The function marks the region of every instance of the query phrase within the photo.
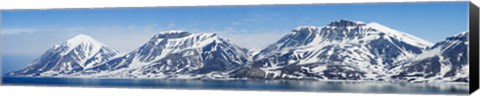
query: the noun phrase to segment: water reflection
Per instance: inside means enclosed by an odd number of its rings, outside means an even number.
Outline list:
[[[121,87],[152,88],[176,88],[199,89],[210,89],[233,90],[263,90],[286,91],[300,91],[323,92],[343,92],[366,93],[383,93],[418,94],[468,94],[468,84],[429,84],[407,83],[372,82],[351,82],[329,81],[307,81],[285,80],[212,80],[178,80],[156,79],[92,79],[70,78],[19,78],[3,77],[3,84],[18,85],[39,85],[62,86],[78,86],[101,87]]]

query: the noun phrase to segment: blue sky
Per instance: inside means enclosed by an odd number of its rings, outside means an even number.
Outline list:
[[[249,48],[260,48],[272,43],[298,26],[322,26],[339,19],[346,19],[367,22],[377,22],[381,24],[413,35],[434,43],[452,35],[468,30],[468,2],[438,2],[436,3],[385,3],[377,4],[373,3],[365,4],[329,4],[311,5],[241,6],[180,7],[136,8],[115,8],[93,9],[64,9],[42,10],[10,10],[2,11],[1,25],[2,55],[2,72],[17,70],[41,55],[42,53],[55,44],[58,44],[80,33],[89,35],[95,38],[99,41],[123,52],[128,52],[137,48],[158,32],[169,30],[186,30],[193,33],[206,32],[216,33],[231,40],[241,46]]]

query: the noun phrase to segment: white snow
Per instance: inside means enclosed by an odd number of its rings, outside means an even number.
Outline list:
[[[152,49],[138,49],[129,54],[113,56],[112,58],[131,57],[131,62],[127,63],[127,59],[121,60],[119,65],[128,65],[128,68],[109,70],[91,74],[75,74],[71,76],[88,77],[134,78],[170,78],[170,77],[182,79],[205,78],[223,78],[227,76],[227,73],[217,72],[203,75],[189,74],[176,74],[185,71],[189,71],[201,68],[205,64],[193,65],[191,61],[185,61],[187,65],[180,67],[174,63],[178,62],[170,59],[166,60],[166,64],[152,69],[150,65],[157,61],[163,60],[168,56],[175,53],[186,52],[181,56],[193,56],[202,53],[220,52],[229,53],[225,50],[237,51],[231,54],[220,54],[220,58],[233,58],[231,62],[241,62],[236,60],[244,55],[250,57],[258,54],[260,59],[266,58],[270,55],[281,55],[293,53],[289,58],[298,58],[299,60],[290,59],[286,62],[299,65],[302,70],[306,70],[311,73],[323,75],[323,71],[328,70],[327,65],[342,65],[342,69],[352,71],[365,72],[365,78],[372,79],[378,78],[378,76],[390,75],[393,73],[398,73],[403,66],[392,69],[395,71],[388,71],[384,63],[388,62],[381,59],[383,55],[372,51],[372,46],[366,46],[369,42],[382,38],[379,34],[383,33],[387,36],[392,38],[384,39],[391,43],[393,39],[397,39],[413,46],[425,48],[434,44],[427,41],[403,32],[395,30],[374,22],[363,25],[365,23],[358,21],[355,22],[362,25],[356,26],[347,26],[345,30],[337,33],[343,35],[351,34],[348,32],[354,32],[355,36],[346,37],[338,36],[334,40],[323,35],[328,35],[341,27],[331,26],[324,26],[320,27],[310,26],[299,26],[293,30],[301,31],[299,30],[310,32],[307,37],[315,37],[310,43],[302,45],[279,48],[283,43],[272,45],[279,47],[270,53],[261,54],[259,50],[251,50],[247,53],[243,54],[244,52],[238,47],[228,47],[223,50],[212,49],[211,51],[202,50],[202,48],[212,44],[215,47],[221,47],[221,44],[226,43],[226,45],[237,46],[231,42],[212,33],[205,33],[191,34],[186,31],[180,30],[173,30],[160,32],[152,38],[152,43],[148,43]],[[93,64],[103,64],[102,58],[98,51],[107,46],[86,35],[80,34],[68,40],[63,44],[54,46],[53,49],[67,47],[66,51],[62,51],[64,56],[68,53],[83,54],[82,56],[75,57],[75,62],[60,63],[65,70],[73,70],[73,63],[79,63],[81,67],[90,68],[98,66]],[[397,45],[389,46],[399,48],[402,53],[397,58],[392,58],[396,63],[406,59],[420,60],[438,55],[443,51],[439,48],[427,51],[422,54],[418,55],[401,48]],[[308,78],[305,74],[300,73],[288,74],[283,74],[279,69],[285,67],[277,64],[267,64],[261,68],[261,70],[275,77]],[[442,65],[442,72],[435,78],[440,78],[450,70],[451,65]],[[55,75],[64,76],[69,76],[53,71],[42,72],[42,76],[51,76]],[[172,38],[164,38],[159,35],[183,34],[184,33],[189,34],[182,37]],[[461,74],[455,77],[468,76],[468,66],[462,68]],[[162,73],[163,70],[176,70],[172,74]],[[90,58],[95,58],[93,63],[85,64]],[[347,76],[347,74],[341,72],[337,72],[333,74]],[[202,59],[207,59],[216,58],[211,55],[207,55],[207,57]],[[146,70],[158,72],[157,74],[145,72]],[[298,35],[298,32],[292,32],[290,36]],[[433,78],[424,78],[419,80],[433,80]],[[426,74],[421,72],[413,72],[412,74]],[[322,32],[318,29],[325,29],[329,31]],[[289,39],[293,42],[299,42],[299,40]],[[150,53],[138,53],[146,50]],[[163,45],[159,45],[160,42],[167,42]],[[317,64],[313,67],[308,65],[310,64]],[[371,28],[377,30],[372,32]],[[358,27],[360,31],[355,31]],[[442,57],[442,62],[446,59]],[[145,60],[139,58],[149,58]],[[359,76],[358,75],[348,75],[349,76]],[[120,53],[115,51],[116,55]],[[371,64],[373,62],[378,64]]]
[[[74,48],[80,45],[81,44],[88,44],[93,46],[97,46],[99,47],[103,46],[103,44],[97,41],[91,37],[87,35],[81,34],[80,34],[76,36],[68,40],[67,40],[65,44],[67,44],[69,47]]]
[[[390,28],[375,22],[373,22],[366,25],[368,26],[378,30],[379,31],[385,32],[395,36],[406,43],[408,43],[417,46],[431,46],[434,44],[432,43],[422,39],[406,33],[392,29]]]

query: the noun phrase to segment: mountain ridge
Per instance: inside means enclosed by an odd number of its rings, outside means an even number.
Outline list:
[[[104,65],[92,68],[93,71],[99,70],[100,71],[112,71],[122,69],[136,72],[110,73],[113,74],[117,74],[132,75],[130,74],[149,75],[150,73],[165,74],[176,74],[193,73],[204,74],[216,71],[220,71],[221,72],[234,69],[241,66],[245,65],[248,59],[246,54],[246,50],[234,44],[228,40],[211,33],[199,33],[195,34],[185,31],[180,31],[171,31],[161,32],[153,37],[148,42],[138,49],[122,57],[111,60]],[[113,76],[111,75],[107,77]]]
[[[444,40],[437,43],[433,46],[431,48],[427,49],[425,53],[419,55],[410,61],[407,61],[403,64],[395,69],[390,71],[398,71],[393,73],[398,73],[392,77],[413,82],[434,82],[443,81],[454,82],[452,81],[469,82],[469,73],[468,75],[469,70],[468,57],[468,32],[463,32],[452,36],[448,37]]]
[[[155,35],[146,43],[135,50],[120,56],[118,52],[108,47],[89,36],[81,34],[74,37],[59,45],[56,45],[47,52],[52,54],[40,57],[44,62],[70,56],[76,58],[73,64],[65,63],[63,68],[69,70],[59,70],[45,74],[36,74],[30,76],[39,76],[54,77],[58,76],[71,77],[87,77],[98,78],[102,77],[115,78],[191,78],[244,79],[301,79],[324,80],[369,80],[386,81],[394,79],[417,82],[431,77],[407,75],[417,71],[413,65],[420,65],[410,61],[431,61],[431,59],[421,58],[429,52],[443,48],[439,42],[434,45],[427,41],[409,34],[393,29],[375,22],[367,23],[342,19],[320,27],[312,26],[301,26],[294,28],[291,32],[272,44],[258,51],[243,48],[235,44],[226,38],[221,37],[214,33],[192,33],[182,30],[173,30],[160,32]],[[454,81],[465,82],[464,73],[454,74],[458,70],[467,68],[463,63],[458,66],[450,64],[454,71],[444,72],[452,75],[459,80],[446,80],[446,82]],[[448,38],[444,42],[449,47],[464,46],[467,44],[448,42],[463,39],[455,37],[468,35],[468,31]],[[8,73],[13,76],[30,68],[30,73],[46,71],[33,70],[32,65],[20,71]],[[402,68],[408,68],[409,72],[398,71]],[[42,65],[35,61],[33,65]],[[61,65],[50,64],[50,66],[63,66]],[[446,52],[452,54],[458,51]],[[80,52],[83,54],[72,54]]]
[[[384,26],[377,23],[371,23],[367,24],[359,21],[339,20],[331,23],[326,26],[319,27],[309,26],[302,26],[295,28],[292,32],[268,47],[262,50],[258,54],[253,57],[254,59],[253,63],[250,67],[258,71],[254,76],[277,79],[281,78],[292,79],[313,78],[324,79],[379,79],[375,77],[387,75],[384,71],[395,66],[395,62],[408,58],[420,53],[429,46],[433,44],[413,36]],[[250,69],[243,69],[242,73],[234,72],[234,74],[241,74],[250,73],[245,71]],[[243,78],[246,76],[239,76]]]

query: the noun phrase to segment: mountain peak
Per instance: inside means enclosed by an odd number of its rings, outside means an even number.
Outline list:
[[[318,30],[318,27],[312,26],[299,26],[295,28],[294,31],[298,31],[307,30]]]
[[[376,30],[384,33],[398,36],[398,38],[402,38],[401,40],[409,42],[418,42],[415,44],[412,45],[423,46],[430,46],[434,44],[430,42],[422,39],[410,34],[399,31],[383,25],[376,22],[372,22],[365,25]]]
[[[457,34],[453,36],[447,37],[446,40],[455,41],[453,40],[467,41],[468,39],[468,32],[464,32]]]
[[[160,32],[154,37],[157,38],[178,38],[185,37],[191,35],[191,33],[187,31],[181,30],[171,30],[167,31]]]
[[[316,34],[317,34],[317,33],[319,30],[319,28],[314,26],[300,26],[298,27],[297,27],[293,30],[291,31],[293,32],[292,35],[302,35],[302,37],[305,36]]]
[[[452,37],[464,37],[468,36],[468,31],[465,31],[467,32],[463,32],[455,35]]]
[[[88,43],[96,45],[103,45],[91,37],[87,35],[83,34],[78,34],[80,35],[77,35],[74,37],[68,40],[67,40],[66,44],[74,46],[84,43]]]
[[[332,22],[329,24],[327,25],[330,26],[344,27],[349,26],[362,26],[366,24],[364,23],[359,21],[355,21],[343,19],[340,20]]]
[[[93,38],[87,35],[83,34],[79,34],[74,37],[68,40],[69,41],[79,41],[92,40]]]

